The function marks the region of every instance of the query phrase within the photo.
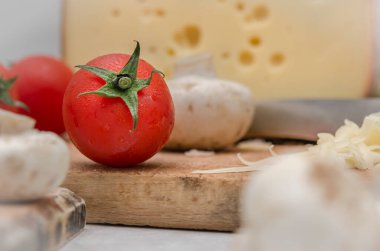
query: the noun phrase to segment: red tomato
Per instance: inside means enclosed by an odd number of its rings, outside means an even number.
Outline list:
[[[17,113],[20,113],[22,108],[21,108],[17,106],[5,104],[5,103],[0,100],[0,109],[3,109]],[[12,78],[13,77],[9,69],[0,64],[0,78],[2,78],[4,80],[8,80]],[[14,100],[18,100],[18,97],[17,92],[14,85],[8,90],[6,90],[7,94]]]
[[[9,69],[4,66],[0,64],[0,77],[3,77],[5,79],[11,78],[12,76]]]
[[[60,134],[64,132],[64,127],[62,115],[62,107],[64,92],[73,74],[70,68],[69,68],[62,62],[48,56],[32,56],[15,63],[11,68],[12,74],[17,76],[17,80],[15,85],[19,96],[19,100],[26,104],[30,111],[23,113],[37,120],[36,121],[36,128],[40,130],[51,131]]]
[[[96,90],[105,85],[105,80],[88,71],[81,69],[73,77],[65,93],[63,109],[63,114],[66,130],[74,144],[84,155],[97,162],[112,166],[126,166],[140,163],[148,159],[160,150],[168,140],[174,124],[174,110],[171,95],[162,76],[158,73],[154,73],[149,86],[137,92],[138,98],[138,116],[137,127],[133,129],[133,118],[128,107],[121,98],[110,98],[92,94],[78,96],[82,93]],[[111,54],[96,58],[87,64],[118,73],[127,63],[131,56],[123,54]],[[137,79],[148,79],[154,68],[144,60],[138,60]]]

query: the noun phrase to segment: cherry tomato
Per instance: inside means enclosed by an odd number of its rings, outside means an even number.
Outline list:
[[[11,73],[17,77],[15,85],[20,101],[24,103],[29,109],[29,112],[22,112],[36,120],[36,128],[40,130],[51,131],[60,134],[64,132],[64,127],[62,115],[62,107],[64,92],[73,74],[70,68],[66,66],[63,62],[48,56],[30,56],[14,64],[11,68]]]
[[[10,70],[1,64],[0,65],[0,77],[3,77],[4,79],[8,79],[12,77],[13,77],[10,72]]]
[[[111,166],[127,166],[140,163],[148,159],[160,150],[168,140],[174,124],[174,111],[172,99],[166,83],[160,73],[156,72],[150,64],[143,60],[139,59],[139,43],[132,56],[123,54],[112,54],[101,56],[92,60],[74,75],[65,93],[63,108],[63,114],[66,130],[74,145],[87,157],[97,162]],[[137,103],[133,105],[127,102],[129,97],[133,97],[133,92],[137,93]],[[129,70],[122,72],[126,65],[131,66]],[[147,84],[144,88],[141,84],[142,89],[137,87],[142,83]],[[88,66],[97,67],[89,71]],[[103,72],[96,71],[103,68]],[[105,91],[96,93],[97,90]],[[138,68],[135,72],[134,67]]]

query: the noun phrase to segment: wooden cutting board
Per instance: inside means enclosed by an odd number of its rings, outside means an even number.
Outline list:
[[[86,210],[84,200],[65,188],[58,188],[56,191],[39,200],[26,203],[18,203],[0,204],[0,251],[25,251],[23,250],[33,251],[56,250],[66,242],[72,238],[82,230],[85,226]]]
[[[127,168],[109,168],[93,162],[82,155],[72,146],[73,159],[71,169],[63,185],[85,199],[87,206],[87,223],[102,223],[189,229],[199,229],[225,231],[232,231],[238,228],[239,222],[239,197],[244,184],[251,173],[205,174],[193,174],[192,170],[222,168],[242,165],[236,155],[238,151],[234,149],[224,152],[217,153],[213,156],[191,157],[179,152],[160,152],[151,159],[139,166]],[[243,157],[249,160],[258,160],[269,156],[269,152],[242,152]],[[289,146],[277,146],[275,150],[280,153],[292,151],[300,151],[305,146]]]

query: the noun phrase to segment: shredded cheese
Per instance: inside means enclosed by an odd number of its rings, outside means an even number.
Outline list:
[[[190,150],[185,152],[185,156],[194,157],[206,157],[215,155],[215,152],[213,151],[208,151],[193,149]]]
[[[380,113],[376,113],[370,115],[365,118],[361,127],[360,127],[353,122],[348,120],[345,121],[345,124],[336,131],[335,135],[324,133],[318,134],[318,138],[317,145],[313,146],[308,149],[310,152],[324,156],[328,155],[332,155],[344,162],[350,167],[364,170],[367,169],[373,168],[380,164]]]
[[[289,156],[290,155],[302,155],[309,154],[306,152],[302,152],[298,153],[280,155],[277,155],[267,158],[256,161],[251,162],[246,160],[242,158],[240,154],[237,155],[239,159],[245,166],[235,167],[231,167],[218,169],[204,170],[195,170],[191,173],[204,174],[211,174],[230,173],[249,172],[256,171],[260,171],[271,166],[276,164],[279,161],[284,158]]]
[[[246,140],[241,142],[237,144],[236,148],[240,150],[244,150],[261,151],[266,151],[269,149],[273,148],[273,144],[269,142],[267,142],[261,139],[254,139],[252,140]]]
[[[306,151],[298,153],[292,153],[298,155],[317,155],[323,158],[331,158],[339,162],[345,163],[348,167],[360,169],[362,170],[374,168],[380,166],[380,113],[376,113],[370,115],[365,118],[361,127],[349,120],[345,120],[344,125],[339,128],[335,134],[323,133],[318,134],[318,140],[316,145],[309,147]],[[277,155],[272,151],[273,146],[266,149],[271,152],[272,157],[253,162],[247,161],[238,154],[238,159],[246,166],[209,170],[198,170],[192,172],[194,173],[218,173],[241,172],[259,171],[271,165],[274,165],[280,161],[283,156],[289,156],[289,154],[285,155]]]

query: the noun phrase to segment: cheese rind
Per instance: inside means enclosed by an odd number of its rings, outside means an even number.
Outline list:
[[[373,12],[374,18],[373,17],[374,25],[374,68],[373,66],[374,72],[374,84],[371,93],[374,96],[380,96],[380,0],[379,2],[378,0],[373,2],[374,6],[373,8]]]
[[[147,1],[99,0],[65,0],[63,52],[65,61],[71,66],[82,64],[99,55],[114,52],[130,53],[135,45],[132,41],[137,39],[142,45],[142,56],[169,77],[173,74],[173,66],[177,59],[205,52],[212,54],[218,77],[243,83],[250,87],[258,99],[279,98],[338,98],[361,97],[368,93],[371,70],[371,0],[358,1],[354,0],[316,0],[308,1],[248,0],[232,1],[228,0],[208,1],[197,0],[187,1],[177,0]]]

